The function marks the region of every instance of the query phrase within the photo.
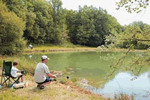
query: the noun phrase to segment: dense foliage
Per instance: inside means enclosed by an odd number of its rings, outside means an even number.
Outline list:
[[[22,51],[25,44],[24,37],[28,44],[31,43],[39,45],[40,44],[64,44],[67,40],[75,44],[79,44],[81,45],[97,47],[98,46],[105,45],[107,46],[111,44],[115,47],[127,48],[131,44],[139,39],[148,39],[149,33],[149,26],[141,22],[137,23],[137,22],[133,23],[130,25],[122,27],[113,16],[109,15],[106,10],[100,8],[96,8],[92,6],[88,6],[80,7],[79,5],[79,10],[76,11],[72,10],[68,10],[62,7],[62,1],[60,0],[10,0],[12,1],[6,0],[0,0],[1,4],[1,8],[0,17],[2,19],[0,23],[1,32],[0,36],[1,46],[3,48],[0,52],[0,54],[15,54]],[[145,41],[142,41],[134,47],[142,49],[148,48],[149,44]],[[139,38],[133,39],[131,36],[135,34]],[[143,34],[136,34],[137,31]],[[12,48],[7,46],[11,44]],[[117,40],[124,40],[121,42]],[[15,34],[19,34],[16,37]],[[7,37],[5,36],[7,33]]]
[[[70,39],[72,43],[77,44],[89,46],[99,46],[103,44],[104,44],[105,38],[108,34],[109,35],[112,30],[119,31],[119,28],[121,28],[120,24],[115,19],[115,18],[108,14],[107,15],[107,11],[102,9],[103,8],[96,8],[92,6],[88,7],[89,6],[85,6],[82,8],[83,7],[79,7],[79,10],[77,12],[73,11],[72,10],[68,12],[67,20],[69,27],[69,33]]]
[[[0,45],[1,51],[0,49],[0,54],[15,54],[20,52],[24,49],[25,45],[26,42],[24,41],[23,37],[22,37],[25,26],[25,24],[22,20],[21,18],[17,17],[15,13],[13,12],[9,12],[9,11],[5,5],[1,2],[0,3]]]
[[[121,29],[123,29],[121,33],[119,34],[114,34],[113,36],[107,37],[107,40],[110,40],[113,44],[114,42],[115,47],[123,48],[127,48],[131,46],[131,45],[135,46],[132,48],[137,49],[148,49],[150,46],[149,41],[150,43],[150,26],[139,21],[140,22],[134,22],[127,26],[125,26]]]

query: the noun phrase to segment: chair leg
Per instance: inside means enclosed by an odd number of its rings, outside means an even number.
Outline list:
[[[7,87],[7,80],[10,80],[8,78],[3,80],[5,81],[1,84],[4,85],[5,83]],[[4,76],[4,78],[5,78],[5,77]]]
[[[2,87],[4,84],[8,87],[13,85],[14,83],[18,83],[18,82],[21,77],[21,76],[17,78],[16,79],[9,76],[3,76],[1,79],[1,83]]]
[[[9,77],[7,75],[6,79],[7,77],[6,81],[7,79],[6,83],[7,88],[9,84]]]
[[[7,87],[12,85],[13,82],[12,82],[10,78],[12,77],[7,76],[2,78],[4,79],[4,82],[2,82],[2,85],[6,84]],[[5,80],[5,78],[6,78],[6,79]]]
[[[6,80],[4,75],[2,75],[1,80],[1,85],[3,85],[6,81],[4,80]]]
[[[3,78],[3,74],[1,77],[1,84],[2,86]]]
[[[11,81],[9,77],[8,86],[12,86],[10,85],[11,83]]]
[[[18,77],[15,81],[14,79],[14,83],[17,83],[19,81],[20,77]]]

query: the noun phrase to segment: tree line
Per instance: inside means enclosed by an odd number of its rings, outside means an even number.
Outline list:
[[[131,25],[127,26],[122,26],[117,22],[116,18],[107,13],[105,9],[93,7],[94,6],[85,6],[83,7],[79,6],[79,10],[68,10],[62,7],[62,0],[51,0],[47,1],[43,0],[0,0],[0,48],[1,46],[0,54],[16,54],[22,52],[26,46],[26,44],[32,43],[37,45],[44,44],[64,44],[67,40],[75,44],[95,47],[103,45],[111,46],[113,44],[114,47],[121,47],[125,48],[129,45],[134,41],[136,41],[137,38],[132,39],[132,42],[127,39],[138,31],[141,32],[141,35],[136,37],[148,38],[148,36],[143,35],[149,35],[149,25],[145,24],[141,22],[136,22]],[[140,41],[140,45],[134,48],[146,48],[150,45],[144,41]],[[117,40],[123,40],[118,42]]]

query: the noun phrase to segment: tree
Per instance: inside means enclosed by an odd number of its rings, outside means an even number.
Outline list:
[[[116,45],[122,48],[127,48],[131,46],[132,45],[134,45],[134,47],[132,48],[137,49],[147,49],[150,45],[149,46],[150,36],[150,26],[149,26],[145,24],[146,25],[142,24],[144,25],[140,24],[142,23],[141,21],[139,25],[139,23],[135,22],[133,22],[133,23],[125,27],[125,30],[121,33],[117,35],[117,38],[118,42],[117,40]]]
[[[72,23],[74,23],[76,19],[75,18],[77,12],[73,10],[70,10],[64,9],[65,15],[65,21],[66,19],[65,23],[67,27],[68,33],[68,39],[69,37],[68,41],[71,41],[71,38],[72,34],[71,34],[75,28],[75,25]]]
[[[62,44],[66,41],[68,34],[66,23],[65,16],[65,11],[62,7],[62,1],[60,0],[50,0],[50,2],[49,2],[53,10],[52,14],[53,22],[53,27],[51,31],[52,31],[52,34],[50,34],[52,38],[51,37],[51,42],[57,44]]]
[[[123,7],[130,13],[134,12],[138,13],[145,9],[146,9],[149,4],[149,0],[120,0],[120,2],[116,2],[117,8],[117,9],[121,9],[119,8]]]
[[[75,17],[72,18],[74,18],[71,23],[72,23],[70,30],[71,42],[74,42],[72,43],[77,44],[89,46],[99,46],[103,44],[104,44],[105,38],[109,33],[109,28],[110,28],[108,24],[110,24],[110,21],[108,19],[108,15],[106,11],[101,8],[96,8],[92,6],[89,7],[87,6],[82,7],[84,8],[80,7],[78,12],[75,13]]]
[[[1,40],[0,44],[1,50],[0,49],[0,54],[4,55],[5,54],[7,55],[12,54],[16,54],[22,52],[24,50],[26,42],[23,38],[22,35],[23,37],[23,32],[25,27],[25,23],[18,17],[17,16],[15,13],[9,11],[7,7],[0,1],[0,40]]]
[[[28,8],[27,6],[28,11],[26,15],[27,16],[26,29],[24,33],[24,37],[28,40],[29,43],[42,44],[46,43],[50,43],[50,39],[53,38],[49,35],[52,34],[51,30],[53,23],[53,19],[51,13],[52,15],[52,8],[48,3],[48,2],[40,0],[36,1],[33,1],[35,2],[32,1],[28,2],[27,3]]]
[[[144,27],[147,27],[145,26],[149,27],[149,25],[145,23],[144,23],[141,21],[135,21],[130,24],[128,25],[135,27],[140,27],[141,30],[144,31]]]
[[[21,17],[23,21],[26,21],[26,16],[27,8],[25,2],[24,1],[26,0],[2,0],[5,4],[6,2],[6,4],[10,11],[13,11],[20,19]]]
[[[116,36],[121,33],[121,30],[122,26],[117,22],[116,18],[110,15],[108,15],[108,23],[109,33],[105,38],[105,44],[108,48],[109,45],[110,49],[112,46],[113,48],[115,43],[117,39],[117,37]]]

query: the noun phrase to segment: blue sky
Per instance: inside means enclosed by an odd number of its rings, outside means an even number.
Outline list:
[[[75,10],[79,10],[78,9],[79,4],[82,8],[85,5],[89,6],[92,5],[95,7],[99,8],[100,7],[107,10],[107,12],[116,18],[118,22],[122,25],[127,25],[133,22],[134,21],[144,21],[142,22],[149,24],[150,26],[150,13],[149,15],[150,9],[150,5],[149,8],[148,6],[146,10],[138,14],[134,13],[130,14],[123,8],[122,8],[119,10],[114,9],[117,7],[115,4],[116,1],[119,1],[117,0],[62,0],[63,4],[63,6],[62,4],[63,8],[71,9]]]

